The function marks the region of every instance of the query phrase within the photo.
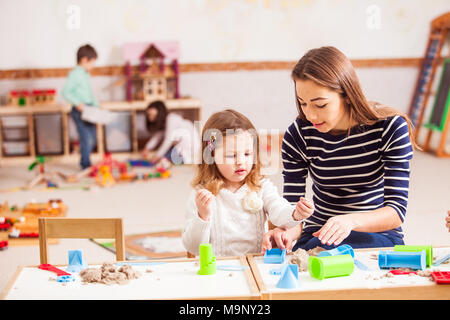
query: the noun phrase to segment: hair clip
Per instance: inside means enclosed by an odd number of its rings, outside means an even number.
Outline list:
[[[215,135],[211,135],[211,137],[209,141],[207,142],[207,146],[210,152],[212,152],[214,150],[215,146],[215,139],[216,141]]]

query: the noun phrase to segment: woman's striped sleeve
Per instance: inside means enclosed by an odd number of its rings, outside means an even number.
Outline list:
[[[296,204],[300,198],[305,196],[306,184],[306,180],[308,173],[308,163],[306,153],[306,147],[304,139],[301,135],[298,123],[294,122],[287,130],[284,136],[282,144],[282,155],[284,184],[283,185],[283,197],[292,204]]]
[[[408,126],[406,121],[403,117],[397,116],[386,121],[385,128],[382,138],[381,145],[382,162],[384,163],[384,205],[393,207],[396,211],[403,222],[405,218],[408,199],[410,171],[410,161],[413,155],[413,151],[409,135]]]

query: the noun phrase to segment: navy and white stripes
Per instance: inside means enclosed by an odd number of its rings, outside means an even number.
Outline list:
[[[284,136],[282,147],[283,174],[284,178],[283,196],[294,205],[301,196],[305,196],[306,179],[309,173],[313,183],[312,189],[315,208],[314,214],[306,220],[303,230],[308,233],[315,232],[331,217],[342,214],[361,212],[368,212],[386,206],[390,206],[395,209],[402,221],[405,219],[408,197],[410,168],[409,164],[413,154],[412,146],[410,141],[407,122],[401,116],[394,116],[377,122],[371,126],[365,125],[353,127],[350,134],[333,135],[319,132],[309,121],[298,119],[289,127]],[[403,237],[401,227],[381,233]]]

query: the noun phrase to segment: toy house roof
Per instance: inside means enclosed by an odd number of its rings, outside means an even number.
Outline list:
[[[156,49],[166,58],[171,60],[178,59],[180,55],[179,44],[175,41],[158,41],[154,42],[147,42],[125,43],[123,50],[123,56],[124,60],[129,61],[138,61],[144,53],[145,54],[152,46]]]

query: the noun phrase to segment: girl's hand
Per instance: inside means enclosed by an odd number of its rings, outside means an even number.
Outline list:
[[[314,210],[314,204],[308,200],[302,197],[301,197],[299,201],[297,202],[296,207],[293,213],[293,218],[298,221],[301,220],[305,219],[309,217],[313,214]]]
[[[275,247],[282,249],[280,250],[287,249],[287,251],[292,250],[292,244],[293,240],[290,235],[285,229],[276,227],[278,228],[271,230],[264,234],[263,238],[262,247],[262,253]]]
[[[208,221],[210,217],[211,213],[210,205],[212,200],[215,198],[213,194],[209,191],[205,189],[201,189],[197,191],[195,199],[198,212],[200,218],[205,221]]]
[[[328,220],[322,228],[311,235],[317,237],[323,244],[332,245],[339,245],[344,239],[348,237],[350,233],[356,225],[351,215],[346,215],[336,216],[328,219]]]

